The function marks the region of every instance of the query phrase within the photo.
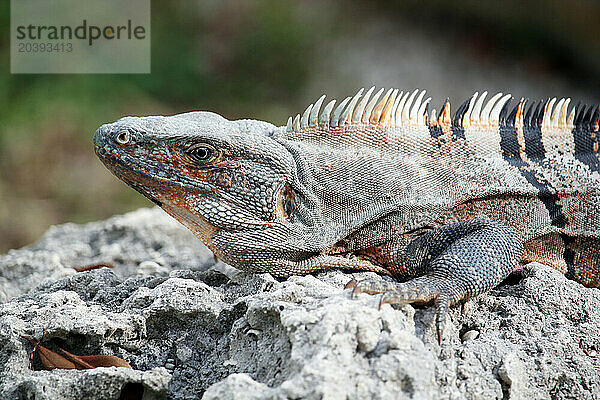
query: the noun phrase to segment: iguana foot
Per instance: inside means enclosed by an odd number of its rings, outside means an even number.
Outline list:
[[[370,279],[359,282],[350,282],[346,287],[352,288],[353,297],[360,293],[377,294],[383,293],[379,304],[402,304],[415,303],[420,304],[433,303],[436,309],[436,323],[438,342],[441,342],[447,312],[450,305],[488,290],[497,285],[514,270],[523,252],[523,246],[520,238],[516,231],[502,224],[490,220],[476,219],[447,225],[433,230],[419,237],[409,244],[400,254],[405,260],[395,265],[405,265],[408,271],[416,271],[422,275],[403,283]]]

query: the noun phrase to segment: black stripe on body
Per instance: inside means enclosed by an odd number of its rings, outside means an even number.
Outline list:
[[[562,205],[558,204],[559,199],[552,187],[548,182],[541,181],[536,175],[535,170],[536,166],[530,164],[522,159],[519,152],[519,147],[516,127],[508,125],[500,126],[499,130],[501,139],[500,144],[503,154],[504,159],[511,165],[517,168],[523,177],[538,191],[537,196],[539,200],[543,203],[549,214],[552,225],[561,228],[565,227],[567,220],[562,210]]]
[[[521,159],[519,153],[519,144],[517,138],[516,130],[514,127],[506,126],[500,126],[499,130],[500,134],[500,144],[504,159],[512,165],[519,167],[526,164]]]
[[[541,127],[536,124],[532,126],[524,127],[523,131],[525,146],[525,153],[530,160],[543,160],[545,157],[545,151],[544,147],[542,143],[542,136]]]
[[[452,132],[453,140],[461,139],[465,139],[465,129],[462,127],[452,126]]]
[[[592,107],[578,106],[576,111],[575,126],[572,132],[575,147],[574,152],[575,158],[585,164],[593,171],[600,171],[600,160],[598,155],[599,141],[598,132],[593,132],[597,118],[600,118],[597,114],[599,114],[598,107]]]
[[[463,118],[468,109],[471,99],[468,99],[458,108],[453,119],[452,130],[453,140],[460,139],[465,139],[465,130],[463,126]]]
[[[600,161],[597,154],[594,151],[594,147],[599,145],[598,139],[598,135],[585,129],[581,126],[578,126],[573,129],[572,134],[574,138],[574,154],[575,158],[585,164],[593,171],[600,171]]]

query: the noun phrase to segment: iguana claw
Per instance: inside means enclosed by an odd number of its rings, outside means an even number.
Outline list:
[[[354,288],[356,286],[357,282],[356,280],[352,279],[346,284],[344,288],[345,290],[348,289]]]

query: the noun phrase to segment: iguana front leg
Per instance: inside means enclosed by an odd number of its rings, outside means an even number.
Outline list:
[[[449,305],[491,289],[508,276],[516,267],[523,253],[523,245],[520,237],[514,229],[491,220],[475,219],[451,224],[430,231],[415,239],[403,250],[399,250],[396,254],[404,259],[396,261],[395,265],[404,265],[407,270],[423,274],[404,283],[369,280],[358,282],[351,282],[346,286],[353,288],[353,295],[360,293],[378,294],[383,293],[379,304],[434,303],[436,310],[436,321],[438,340],[440,342]],[[398,271],[402,275],[406,271]]]

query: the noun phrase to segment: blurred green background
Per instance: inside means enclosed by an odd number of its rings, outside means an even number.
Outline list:
[[[346,97],[360,87],[375,85],[405,89],[428,88],[436,107],[449,95],[455,107],[475,90],[501,91],[519,97],[567,96],[590,103],[600,102],[600,75],[599,2],[590,0],[478,1],[373,1],[359,0],[289,1],[285,0],[203,1],[152,1],[152,74],[143,75],[11,75],[9,71],[9,1],[0,6],[1,51],[4,60],[0,83],[0,253],[35,241],[50,225],[67,222],[87,222],[152,204],[109,174],[94,156],[91,137],[97,127],[126,115],[172,114],[194,110],[211,110],[231,119],[252,118],[282,124],[323,93],[334,98]]]

